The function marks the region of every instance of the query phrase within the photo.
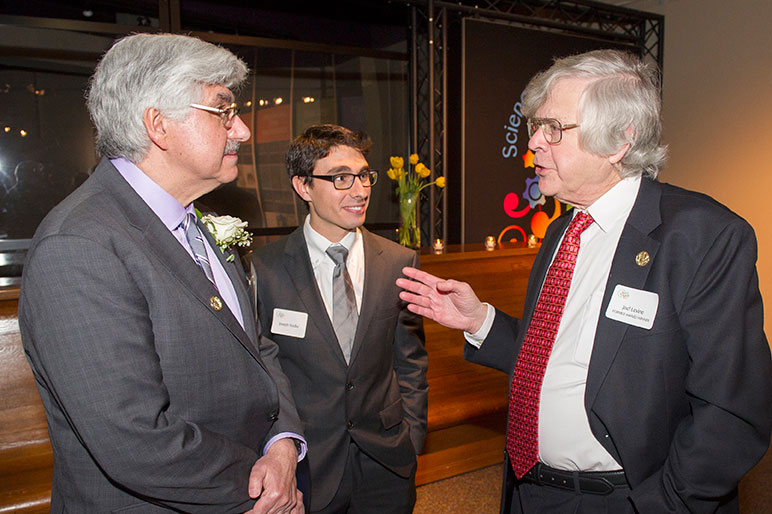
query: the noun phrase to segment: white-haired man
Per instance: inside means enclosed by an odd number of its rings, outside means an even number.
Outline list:
[[[655,72],[631,54],[604,49],[557,60],[552,67],[534,77],[525,89],[523,110],[528,118],[529,139],[541,191],[576,207],[550,226],[531,272],[522,321],[480,302],[467,284],[438,278],[407,267],[405,274],[415,280],[398,279],[411,310],[468,333],[465,358],[512,374],[502,513],[738,513],[737,485],[744,474],[763,456],[769,444],[772,421],[772,363],[766,338],[756,268],[756,242],[752,228],[741,218],[707,196],[654,181],[665,160],[665,148],[660,145],[660,101]]]
[[[247,67],[233,53],[190,36],[134,35],[118,41],[102,58],[91,80],[87,102],[97,133],[97,147],[103,158],[91,177],[47,216],[35,234],[24,270],[19,312],[22,339],[45,407],[54,457],[51,512],[219,512],[294,513],[303,511],[294,476],[299,449],[305,445],[286,379],[277,362],[273,342],[259,338],[242,268],[225,255],[196,217],[192,201],[237,176],[237,147],[251,136],[234,104],[234,90],[246,79]]]

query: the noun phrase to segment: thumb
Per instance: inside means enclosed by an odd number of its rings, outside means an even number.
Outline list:
[[[263,473],[257,471],[253,469],[249,479],[249,486],[248,491],[250,498],[258,498],[262,494],[263,488],[263,480],[264,478]]]
[[[452,293],[452,292],[456,291],[457,286],[457,282],[454,280],[443,280],[437,282],[435,286],[436,290],[441,293],[446,294]]]

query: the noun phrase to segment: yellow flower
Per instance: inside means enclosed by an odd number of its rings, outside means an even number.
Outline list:
[[[437,178],[435,182],[435,185],[440,188],[444,188],[446,184],[446,181],[444,176],[441,176]]]
[[[395,170],[392,168],[390,168],[387,172],[388,177],[392,180],[396,180],[397,178],[397,176]]]
[[[391,156],[390,159],[391,166],[395,169],[403,168],[404,166],[404,159],[401,157]]]
[[[422,163],[418,163],[415,167],[415,171],[418,175],[419,177],[424,178],[428,177],[431,173],[429,169]]]
[[[417,153],[416,153],[409,155],[409,161],[411,165],[416,165],[419,161],[419,157]]]

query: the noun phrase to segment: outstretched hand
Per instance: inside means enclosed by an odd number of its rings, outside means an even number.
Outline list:
[[[403,278],[397,279],[396,284],[405,291],[400,292],[400,298],[408,303],[409,310],[452,329],[460,329],[473,334],[478,331],[485,320],[488,308],[479,300],[469,284],[453,280],[445,280],[415,268],[405,267],[402,271],[410,280]]]

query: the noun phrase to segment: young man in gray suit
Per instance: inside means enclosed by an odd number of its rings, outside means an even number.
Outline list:
[[[246,78],[247,66],[229,51],[190,37],[175,35],[134,35],[118,41],[98,64],[88,92],[88,107],[97,131],[97,147],[103,157],[92,176],[49,214],[36,231],[25,266],[18,312],[22,338],[45,408],[54,456],[51,512],[210,512],[302,513],[302,501],[294,483],[301,428],[285,376],[280,371],[273,342],[258,337],[245,278],[232,249],[222,252],[195,216],[192,201],[237,176],[237,149],[251,134],[238,115],[233,92]]]
[[[427,409],[426,355],[421,318],[406,310],[394,281],[405,265],[416,266],[418,254],[365,230],[362,226],[377,173],[371,170],[366,159],[370,144],[368,136],[334,125],[312,126],[292,142],[287,155],[287,167],[294,190],[308,204],[309,212],[303,225],[288,236],[260,249],[253,258],[260,316],[264,330],[278,345],[281,364],[288,377],[309,445],[308,458],[311,479],[310,510],[316,513],[410,513],[414,506],[416,457],[425,438]]]

